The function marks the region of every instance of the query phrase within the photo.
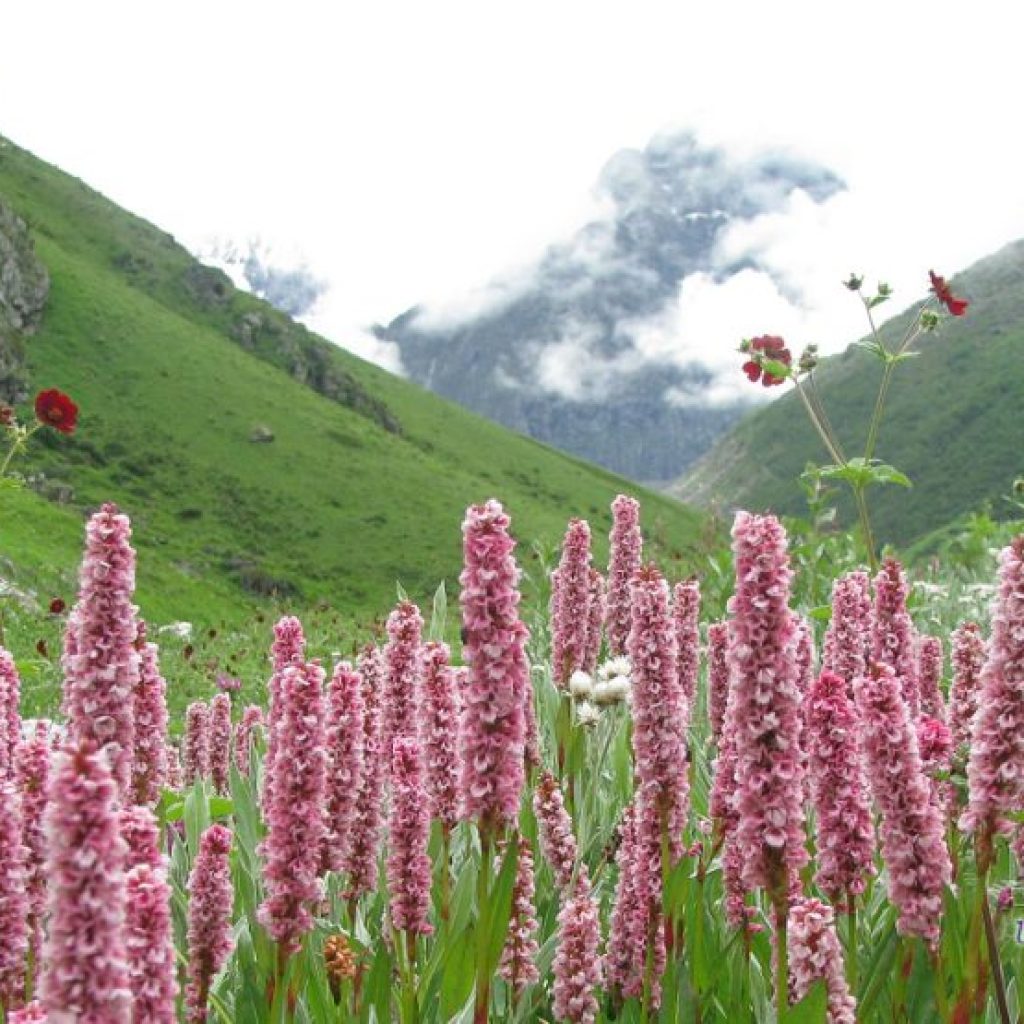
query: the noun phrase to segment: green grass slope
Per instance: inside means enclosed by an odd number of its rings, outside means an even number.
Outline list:
[[[881,538],[904,545],[990,500],[997,505],[1024,467],[1024,243],[1017,241],[953,278],[954,292],[973,302],[965,318],[944,322],[940,331],[917,344],[922,354],[896,370],[876,455],[904,471],[914,482],[910,491],[895,486],[871,492],[873,518]],[[820,464],[829,461],[795,394],[791,392],[747,416],[671,492],[687,501],[800,513],[805,507],[796,479],[809,461]],[[847,452],[861,451],[882,371],[879,362],[859,348],[852,347],[824,363],[818,376],[826,407]],[[888,340],[902,335],[912,314],[905,311],[882,329]],[[842,508],[844,524],[856,521],[848,504]]]
[[[153,618],[240,619],[265,592],[276,590],[297,606],[323,602],[363,622],[389,608],[398,579],[416,599],[424,599],[442,578],[453,584],[462,560],[460,526],[466,505],[495,495],[505,503],[521,540],[555,543],[571,514],[589,517],[603,558],[611,498],[622,489],[640,494],[653,545],[683,573],[693,566],[703,519],[672,499],[641,491],[624,480],[485,421],[318,338],[254,298],[235,290],[221,273],[199,265],[169,236],[119,208],[69,176],[0,138],[0,197],[26,221],[53,282],[42,326],[25,344],[32,388],[58,386],[74,396],[83,411],[74,438],[41,431],[20,466],[75,489],[71,505],[50,504],[31,492],[3,492],[0,504],[0,552],[7,575],[44,591],[72,585],[85,512],[113,499],[132,515],[140,557],[139,590],[143,611]],[[256,427],[270,428],[274,441],[254,444],[249,438]]]

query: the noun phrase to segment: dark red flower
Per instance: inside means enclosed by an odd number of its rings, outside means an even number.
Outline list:
[[[952,292],[944,277],[938,275],[933,271],[929,271],[932,292],[941,304],[945,306],[950,314],[954,316],[960,316],[964,315],[969,305],[969,300],[955,297]]]
[[[14,409],[8,405],[4,404],[0,406],[0,426],[12,426],[16,423]]]
[[[73,433],[77,424],[78,406],[70,397],[57,389],[49,389],[40,392],[36,395],[34,406],[36,416],[40,423],[52,427],[61,432],[69,435]]]
[[[45,639],[39,639],[36,644],[36,650],[39,655],[44,658],[49,658],[49,653],[47,644]]]
[[[60,615],[65,611],[66,605],[65,601],[59,597],[54,597],[49,604],[49,610],[52,615]]]
[[[765,335],[744,343],[742,350],[752,356],[741,368],[751,382],[761,381],[762,385],[766,387],[782,384],[786,378],[772,374],[764,365],[768,361],[782,364],[789,368],[792,361],[792,356],[782,337]]]

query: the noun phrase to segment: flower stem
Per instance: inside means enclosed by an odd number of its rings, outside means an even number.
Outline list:
[[[858,980],[857,943],[857,920],[856,897],[853,893],[847,892],[848,942],[846,964],[847,981],[852,994],[856,997]]]
[[[776,988],[777,1024],[784,1024],[789,1015],[788,957],[787,938],[788,912],[786,895],[783,893],[775,896],[774,902],[777,960],[776,967]]]
[[[979,898],[983,919],[998,1009],[1002,1024],[1010,1024],[1010,1017],[1001,962],[999,953],[998,942],[991,913],[987,889],[988,873],[987,869],[982,873],[978,872]]]
[[[487,968],[487,942],[482,942],[478,945],[477,954],[476,985],[474,1011],[474,1024],[487,1024],[489,1011],[490,991],[490,978]],[[478,922],[482,919],[485,908],[488,906],[492,851],[491,838],[488,825],[481,823],[480,836],[481,853],[479,874],[477,880],[477,910]]]

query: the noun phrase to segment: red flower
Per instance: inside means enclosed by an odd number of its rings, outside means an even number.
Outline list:
[[[15,410],[10,406],[5,404],[0,406],[0,426],[10,427],[15,425],[16,421],[15,416]]]
[[[49,604],[49,612],[54,615],[59,615],[63,613],[66,607],[65,601],[59,597],[54,597]]]
[[[73,433],[77,424],[78,407],[70,397],[57,389],[48,389],[37,394],[34,405],[36,417],[44,425],[50,426],[61,432],[69,435]]]
[[[949,313],[954,316],[963,316],[969,305],[968,300],[955,297],[952,292],[944,277],[938,275],[933,271],[928,271],[931,283],[931,290],[941,304],[945,305]]]
[[[753,356],[741,368],[751,382],[760,381],[765,388],[783,383],[786,378],[771,374],[763,364],[768,361],[782,364],[789,368],[793,358],[781,337],[764,335],[744,343],[741,350]]]

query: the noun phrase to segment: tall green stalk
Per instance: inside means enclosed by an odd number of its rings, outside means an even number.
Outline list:
[[[477,946],[476,983],[474,1011],[474,1024],[487,1024],[489,1011],[490,991],[490,977],[487,961],[487,945],[482,936]],[[479,874],[477,880],[477,920],[482,922],[484,911],[489,905],[490,881],[493,851],[492,846],[492,839],[486,825],[482,824],[480,831],[480,841],[481,853]]]

